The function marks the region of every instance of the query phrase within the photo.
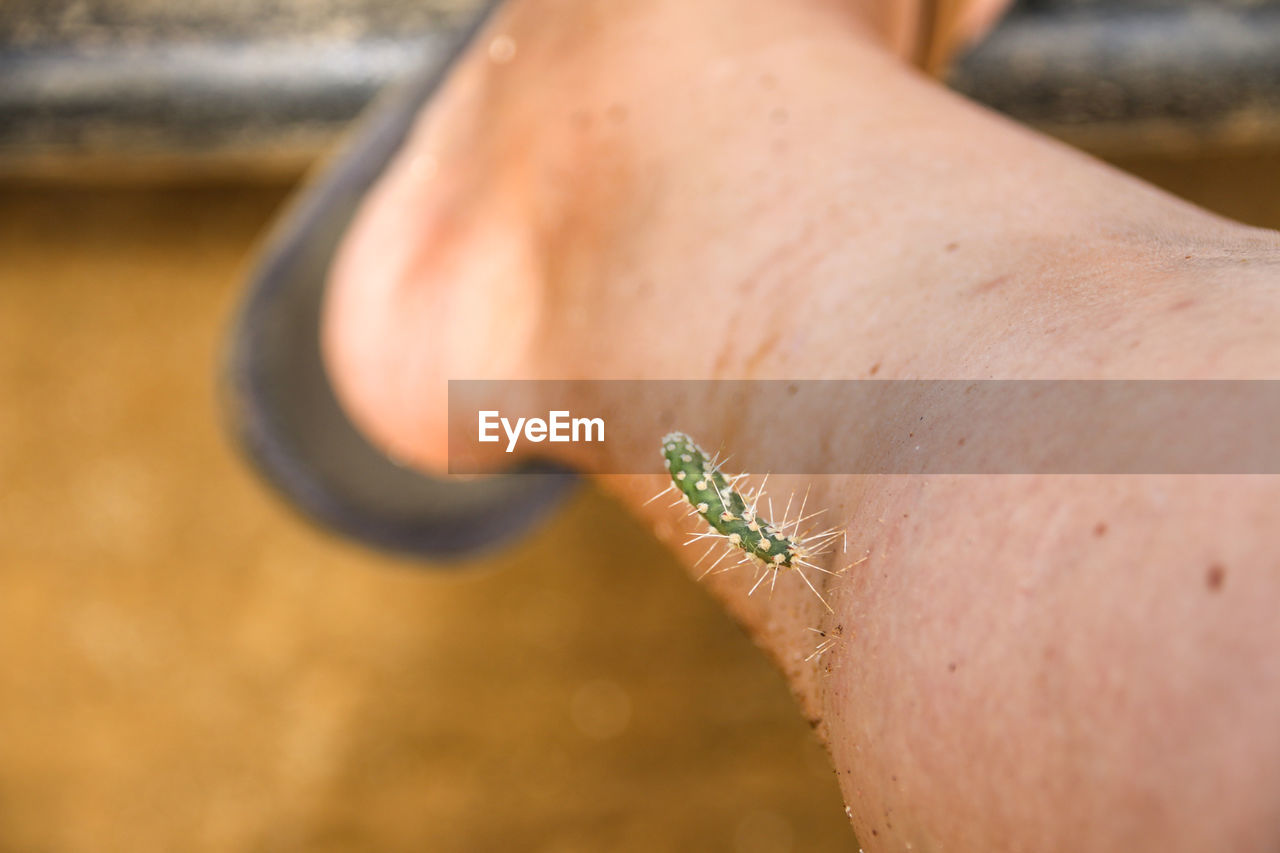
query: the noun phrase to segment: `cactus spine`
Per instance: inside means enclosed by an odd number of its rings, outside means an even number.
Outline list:
[[[760,500],[764,497],[763,483],[753,492],[737,488],[746,474],[728,477],[721,471],[717,459],[711,458],[685,434],[675,431],[663,439],[661,453],[673,482],[662,494],[673,489],[680,495],[676,502],[684,502],[710,526],[709,531],[695,535],[693,541],[708,537],[732,546],[704,572],[704,577],[731,554],[740,553],[740,559],[728,568],[750,562],[756,565],[758,573],[752,593],[768,578],[771,590],[782,570],[795,570],[827,609],[831,609],[802,569],[806,568],[835,575],[812,562],[843,532],[837,528],[806,536],[800,534],[800,525],[819,513],[805,516],[803,501],[795,521],[786,520],[792,501],[788,500],[783,520],[775,524],[758,512]],[[717,542],[713,542],[702,560],[715,549]]]
[[[663,455],[674,484],[700,516],[732,545],[763,563],[789,568],[798,554],[797,543],[775,528],[769,521],[758,516],[755,510],[756,500],[750,506],[730,481],[696,444],[683,433],[671,433],[663,441]]]

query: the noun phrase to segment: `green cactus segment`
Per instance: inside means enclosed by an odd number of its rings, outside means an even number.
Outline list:
[[[704,452],[686,434],[675,432],[663,438],[662,455],[676,488],[703,519],[732,545],[764,564],[781,568],[791,568],[793,559],[799,556],[799,543],[784,534],[755,512],[755,507],[735,489],[733,484]]]

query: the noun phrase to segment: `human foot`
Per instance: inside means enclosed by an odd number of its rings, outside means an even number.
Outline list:
[[[912,190],[882,159],[899,143],[882,133],[897,117],[883,106],[928,86],[903,70],[893,49],[909,54],[913,4],[732,2],[512,4],[505,9],[430,107],[409,145],[382,182],[345,247],[331,293],[326,331],[327,350],[339,392],[363,428],[402,458],[435,470],[445,467],[444,383],[447,378],[713,378],[861,376],[884,357],[872,329],[824,323],[833,312],[850,317],[897,285],[886,267],[895,257],[848,235],[881,216],[871,199]],[[739,577],[715,579],[736,614],[799,682],[815,672],[793,653],[808,646],[821,609],[802,588],[749,599]],[[618,479],[610,484],[632,503],[641,504],[654,484]],[[887,330],[903,311],[881,309],[878,323]],[[672,317],[691,318],[687,334]]]
[[[336,384],[358,421],[396,454],[437,470],[444,463],[444,382],[448,377],[757,378],[1276,375],[1275,238],[1224,223],[959,101],[912,73],[847,5],[753,2],[512,5],[454,77],[370,203],[343,255],[329,308],[326,342]],[[1248,759],[1251,749],[1277,746],[1256,736],[1257,714],[1280,710],[1274,689],[1239,703],[1247,685],[1279,683],[1265,670],[1263,614],[1277,599],[1260,507],[1275,504],[1274,489],[1179,483],[1172,493],[1138,481],[820,479],[811,500],[848,524],[851,541],[874,556],[829,590],[835,618],[795,583],[768,599],[747,597],[750,578],[717,576],[715,589],[781,665],[833,750],[861,839],[870,850],[946,843],[950,849],[1071,849],[1085,824],[1094,850],[1161,844],[1170,851],[1232,838],[1233,849],[1262,848],[1276,774]],[[1232,567],[1232,605],[1206,613],[1203,591],[1170,580],[1201,575],[1216,548]],[[655,476],[611,483],[636,510],[671,528],[661,504],[639,507],[661,484]],[[1188,685],[1207,685],[1212,699],[1144,726],[1143,702],[1170,705]],[[816,644],[807,627],[852,626],[838,654],[805,662]],[[1100,672],[1121,648],[1129,701],[1117,704]],[[1137,532],[1093,545],[1099,518],[1125,519]],[[1216,733],[1213,751],[1188,747],[1198,731]],[[1151,631],[1179,638],[1174,650],[1145,642]],[[1132,601],[1145,601],[1142,621],[1125,618]],[[1113,802],[1144,802],[1144,811],[1114,810]],[[1241,652],[1226,662],[1212,650],[1229,646]],[[1214,789],[1248,792],[1217,803]],[[1182,775],[1200,784],[1161,784]]]
[[[866,186],[858,198],[824,199],[821,214],[804,205],[839,169],[831,169],[876,111],[875,99],[845,96],[872,73],[896,74],[882,48],[911,55],[926,4],[828,0],[801,4],[653,2],[628,6],[575,1],[509,4],[425,113],[415,135],[370,198],[340,257],[329,301],[326,346],[340,394],[364,427],[403,457],[440,465],[440,380],[446,376],[572,375],[579,358],[572,345],[594,335],[620,340],[602,321],[623,313],[643,324],[622,337],[646,342],[620,374],[636,377],[635,365],[663,356],[646,343],[663,337],[663,305],[676,296],[695,300],[710,340],[722,339],[729,316],[716,303],[718,289],[778,277],[768,266],[793,243],[817,254],[846,237],[841,207],[865,206],[887,187]],[[742,372],[740,352],[696,361],[713,346],[686,353],[674,363],[654,363],[653,375],[728,375]],[[938,38],[952,44],[1003,3],[969,0],[936,4],[945,18],[966,23],[937,29]],[[710,233],[738,255],[747,241],[760,249],[718,269],[703,242]],[[844,140],[838,137],[832,110],[846,114]]]

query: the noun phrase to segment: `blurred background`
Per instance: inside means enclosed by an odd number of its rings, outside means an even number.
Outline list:
[[[223,435],[214,382],[224,334],[254,247],[294,186],[378,89],[445,45],[473,5],[467,0],[183,0],[0,0],[0,851],[583,850],[825,851],[854,849],[832,773],[778,676],[645,531],[599,494],[581,488],[565,509],[520,544],[453,567],[431,567],[366,551],[308,526],[258,483]],[[1250,223],[1280,228],[1280,2],[1027,0],[953,70],[952,86],[1210,208]]]

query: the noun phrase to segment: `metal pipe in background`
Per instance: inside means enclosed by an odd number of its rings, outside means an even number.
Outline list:
[[[441,52],[474,5],[473,0],[297,0],[274,4],[197,0],[177,4],[140,0],[7,0],[0,8],[0,176],[82,174],[87,170],[129,180],[175,173],[298,172],[323,153],[380,88],[416,67],[423,56]],[[957,63],[950,80],[957,89],[1005,113],[1104,156],[1280,149],[1280,0],[1021,0],[987,39]]]

